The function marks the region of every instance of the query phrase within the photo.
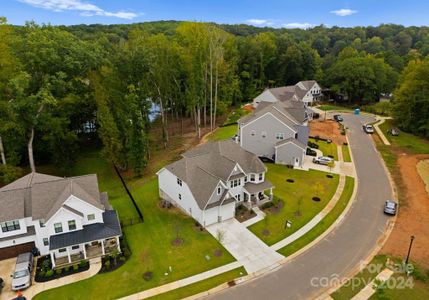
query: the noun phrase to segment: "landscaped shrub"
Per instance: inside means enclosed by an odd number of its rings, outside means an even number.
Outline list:
[[[71,267],[73,267],[73,271],[76,271],[74,272],[78,271],[79,267],[79,266],[80,265],[76,264]]]
[[[70,266],[67,266],[64,268],[65,272],[69,272],[70,270]]]
[[[126,261],[126,257],[125,256],[121,256],[120,255],[119,260],[123,262]]]
[[[310,141],[308,141],[308,145],[310,148],[319,149],[319,145]]]
[[[131,254],[130,250],[128,249],[130,248],[122,248],[123,254],[125,257],[129,257]]]
[[[85,268],[87,266],[88,262],[89,261],[83,260],[81,260],[79,264],[80,269],[81,268]]]
[[[50,277],[53,276],[54,272],[54,270],[50,269],[51,270],[46,271],[45,275],[46,277]]]
[[[59,268],[55,270],[55,272],[57,275],[61,275],[63,270],[62,268]]]
[[[145,272],[143,275],[144,280],[146,281],[150,281],[153,277],[153,272],[147,271],[149,272]]]
[[[269,202],[264,203],[261,207],[263,209],[267,209],[273,207],[275,204],[271,201]]]
[[[109,261],[111,260],[106,260],[104,264],[104,266],[106,269],[110,269],[111,262]]]
[[[43,259],[42,265],[42,269],[44,269],[46,271],[50,269],[51,269],[52,266],[50,265],[52,265],[50,259],[45,259],[44,261]]]
[[[45,277],[46,273],[46,271],[42,269],[41,271],[40,269],[39,276],[41,277]]]

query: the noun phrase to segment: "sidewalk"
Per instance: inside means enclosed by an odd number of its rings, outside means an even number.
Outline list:
[[[384,123],[386,119],[392,119],[389,117],[378,117],[377,115],[377,119],[379,120],[375,125],[374,123],[374,127],[377,133],[382,141],[385,145],[391,145],[389,141],[386,137],[382,131],[378,126]]]
[[[193,283],[201,281],[235,269],[242,265],[238,262],[234,262],[208,271],[189,277],[176,281],[160,286],[147,290],[130,295],[119,299],[120,300],[138,300],[147,298],[189,285]]]
[[[373,280],[367,285],[356,295],[351,299],[354,300],[366,300],[370,298],[376,291],[377,286],[376,282],[384,282],[388,280],[392,275],[393,271],[387,268],[377,275],[375,279]]]
[[[23,294],[27,299],[32,299],[36,295],[44,291],[65,285],[73,283],[79,281],[87,279],[95,275],[100,271],[101,267],[101,257],[95,258],[90,260],[90,268],[86,271],[71,275],[67,276],[57,279],[42,283],[34,282],[32,286],[24,291]]]
[[[248,227],[264,219],[266,215],[264,212],[259,209],[259,207],[253,207],[252,209],[256,214],[256,216],[250,219],[243,222],[241,223],[246,227]]]

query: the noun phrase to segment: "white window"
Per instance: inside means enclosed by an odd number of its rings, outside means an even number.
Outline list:
[[[236,198],[239,202],[241,197],[240,196],[242,195],[238,194],[236,197]]]
[[[221,187],[218,187],[217,190],[217,195],[220,195],[221,191]]]
[[[61,248],[63,249],[59,249],[58,252],[63,253],[61,252],[66,252],[67,251],[66,248]]]
[[[251,174],[250,177],[250,181],[253,182],[255,181],[255,174]]]
[[[2,232],[6,232],[11,231],[20,230],[20,225],[18,220],[15,220],[13,221],[2,222],[1,224]]]
[[[248,181],[247,174],[244,178],[244,182],[246,183]]]
[[[43,238],[43,242],[44,246],[48,246],[49,244],[49,239],[47,238]]]
[[[182,198],[181,194],[178,194],[178,195],[179,200],[183,199]]]
[[[72,250],[76,250],[80,248],[80,246],[78,245],[74,245],[76,246],[72,246]]]
[[[180,186],[182,186],[182,180],[178,178],[177,179],[177,184]]]
[[[253,130],[250,132],[251,136],[254,136],[255,135],[255,131]]]
[[[39,226],[41,227],[45,227],[45,225],[44,220],[39,220]]]
[[[276,133],[276,139],[279,140],[283,140],[284,138],[284,133]]]
[[[259,176],[259,181],[262,181],[263,179],[263,173],[260,173]]]
[[[265,138],[267,136],[267,132],[263,131],[261,133],[262,138]]]
[[[54,229],[55,233],[59,233],[63,232],[62,225],[62,223],[55,223],[54,225]]]
[[[76,224],[75,220],[72,220],[68,221],[68,227],[70,231],[72,230],[76,230]]]
[[[95,214],[90,214],[88,215],[87,216],[87,220],[90,221],[94,220],[95,218]]]

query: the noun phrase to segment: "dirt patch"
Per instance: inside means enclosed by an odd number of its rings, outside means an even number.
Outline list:
[[[411,253],[410,258],[426,268],[429,268],[429,231],[429,197],[426,191],[424,182],[418,172],[416,166],[418,162],[425,159],[429,159],[429,155],[404,155],[400,156],[397,162],[402,183],[401,185],[403,196],[399,206],[399,211],[395,226],[389,238],[381,251],[383,253],[406,258],[410,240],[410,236],[414,235],[416,238],[414,241]]]
[[[335,144],[340,145],[341,145],[347,141],[345,136],[341,134],[340,125],[336,122],[331,120],[321,121],[313,120],[315,121],[310,122],[310,135],[313,136],[318,136],[322,138],[324,138],[331,139]]]
[[[429,160],[421,160],[417,165],[417,170],[420,176],[425,184],[426,190],[429,195]]]

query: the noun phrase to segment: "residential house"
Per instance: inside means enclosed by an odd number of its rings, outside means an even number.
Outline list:
[[[321,88],[315,80],[310,80],[306,81],[301,81],[296,84],[292,86],[287,86],[267,89],[253,100],[253,105],[256,109],[260,102],[276,102],[280,101],[283,102],[294,101],[303,102],[307,106],[311,106],[314,102],[319,101],[322,97]]]
[[[307,109],[306,105],[300,101],[271,102],[261,101],[253,113],[242,118],[238,122],[238,136],[236,140],[242,148],[261,157],[268,158],[279,164],[291,165],[297,167],[301,166],[305,158],[309,133]]]
[[[163,168],[157,173],[159,182],[159,193],[161,198],[177,206],[205,227],[211,224],[235,217],[235,207],[240,204],[245,205],[250,208],[254,205],[259,205],[271,200],[273,185],[265,179],[266,167],[257,156],[243,149],[232,140],[211,142],[199,146],[183,154],[183,158]],[[265,192],[269,193],[268,197]]]
[[[38,173],[31,173],[0,189],[0,259],[15,256],[20,253],[28,251],[35,247],[40,251],[41,255],[50,255],[54,267],[59,265],[72,263],[84,259],[105,255],[112,251],[120,250],[119,238],[122,234],[120,223],[116,211],[109,205],[107,193],[100,193],[96,174],[66,178],[57,177]]]

